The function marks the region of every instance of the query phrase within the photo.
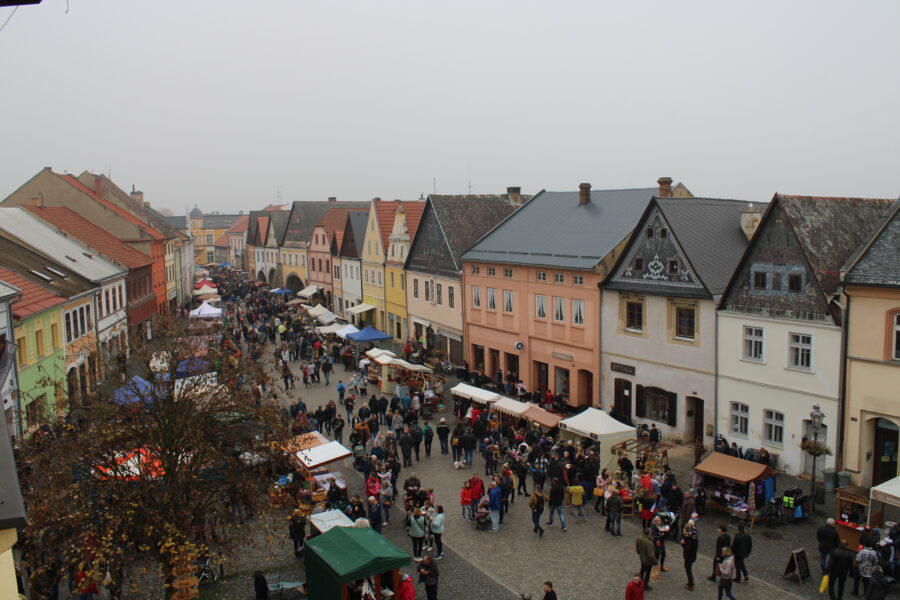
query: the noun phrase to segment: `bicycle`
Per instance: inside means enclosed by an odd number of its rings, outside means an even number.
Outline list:
[[[198,559],[196,563],[197,570],[195,575],[201,585],[203,582],[216,583],[222,576],[222,567],[215,564],[214,560],[210,556],[202,559]]]

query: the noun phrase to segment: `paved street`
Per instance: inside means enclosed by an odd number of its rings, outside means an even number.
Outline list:
[[[449,518],[444,541],[453,554],[442,562],[442,598],[491,597],[480,593],[475,596],[451,594],[449,580],[490,581],[508,591],[512,599],[523,593],[539,598],[542,582],[548,579],[554,581],[560,598],[621,598],[628,579],[637,571],[638,563],[634,550],[634,539],[639,532],[639,520],[623,522],[623,537],[614,538],[604,533],[602,516],[590,509],[587,523],[573,523],[569,517],[569,532],[561,532],[559,527],[548,527],[542,539],[532,533],[530,514],[524,497],[513,504],[498,534],[475,531],[473,524],[463,521],[459,513],[458,491],[464,480],[471,476],[471,470],[453,470],[449,456],[441,456],[435,441],[435,454],[400,473],[401,482],[412,470],[419,475],[425,486],[434,488],[438,502],[444,505]],[[754,550],[748,562],[752,582],[735,586],[735,595],[740,599],[818,598],[818,577],[802,585],[781,577],[792,550],[805,547],[814,574],[818,571],[814,540],[819,521],[806,521],[772,530],[762,525],[753,528]],[[685,580],[679,545],[669,543],[667,566],[672,570],[659,575],[653,586],[665,598],[711,597],[716,586],[704,578],[711,573],[715,526],[728,522],[728,515],[709,510],[699,525],[701,551],[694,569],[697,588],[693,593],[681,588]],[[299,387],[288,394],[291,399],[301,396],[311,410],[333,397],[333,386],[343,373],[340,367],[328,390],[322,383],[305,390]],[[674,453],[670,461],[680,481],[690,481],[691,453],[685,449]],[[386,531],[386,535],[406,549],[412,548],[396,517]],[[361,487],[361,478],[349,466],[345,469],[355,490]],[[796,479],[779,476],[778,489],[797,484]],[[833,500],[819,514],[832,513]],[[483,476],[483,464],[477,459],[476,467]]]

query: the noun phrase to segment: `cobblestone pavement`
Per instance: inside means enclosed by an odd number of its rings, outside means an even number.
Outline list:
[[[504,597],[477,593],[451,594],[446,584],[449,578],[493,582],[514,599],[522,592],[540,598],[544,580],[552,580],[560,598],[621,598],[626,584],[639,567],[633,541],[639,532],[640,520],[623,522],[623,536],[615,539],[604,532],[602,516],[589,508],[587,523],[576,523],[567,512],[568,532],[562,532],[558,526],[547,528],[543,538],[533,534],[526,499],[521,497],[512,505],[499,533],[478,532],[459,513],[459,489],[473,469],[454,470],[448,455],[441,456],[436,442],[434,454],[400,473],[401,480],[415,471],[426,486],[435,488],[437,502],[443,504],[449,517],[445,545],[455,556],[443,563],[441,599]],[[818,597],[818,557],[815,551],[815,531],[824,517],[771,529],[760,523],[750,532],[754,539],[753,553],[747,562],[751,577],[750,583],[735,585],[733,594],[741,600],[762,600]],[[699,524],[700,553],[694,567],[696,590],[692,592],[681,587],[685,581],[680,546],[668,542],[668,572],[655,575],[650,594],[661,592],[660,597],[680,599],[715,595],[715,584],[705,579],[711,572],[716,525],[730,522],[726,514],[709,510]],[[301,395],[310,410],[337,396],[332,389],[339,378],[349,379],[339,367],[328,388],[323,384],[278,394],[293,400]],[[791,551],[805,547],[815,578],[802,585],[782,576]],[[687,448],[674,450],[669,461],[681,482],[691,481],[692,454]],[[405,549],[411,546],[395,518],[385,533]],[[799,484],[795,478],[779,476],[778,490]],[[833,514],[833,499],[829,499],[819,514]],[[352,482],[361,479],[352,469],[346,468]],[[483,464],[477,458],[475,466],[483,477]],[[434,420],[444,416],[453,421],[448,413],[437,413]]]

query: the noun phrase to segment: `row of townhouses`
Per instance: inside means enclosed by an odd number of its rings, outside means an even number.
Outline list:
[[[531,197],[512,187],[503,195],[430,196],[416,201],[295,202],[288,208],[276,205],[248,213],[244,267],[257,279],[286,287],[359,325],[374,325],[400,342],[413,337],[493,379],[522,381],[529,390],[550,390],[575,407],[592,405],[637,422],[654,423],[669,438],[712,445],[717,434],[746,449],[766,447],[789,473],[809,473],[811,459],[800,445],[815,436],[833,451],[819,466],[852,470],[861,484],[877,483],[896,475],[900,408],[900,222],[895,200],[776,195],[769,203],[696,197],[683,185],[662,177],[653,188],[593,191],[588,183],[571,192],[542,191]],[[813,432],[813,410],[824,414],[821,427]]]

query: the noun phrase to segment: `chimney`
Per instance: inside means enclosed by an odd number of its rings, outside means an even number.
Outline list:
[[[43,201],[42,197],[38,196],[37,196],[30,198],[30,205],[36,207],[43,207]]]
[[[668,177],[660,177],[658,180],[659,191],[658,192],[658,197],[672,197],[672,178]]]
[[[328,202],[336,202],[337,200],[337,198],[335,197],[328,197]]]
[[[745,235],[748,241],[751,240],[761,221],[761,212],[758,206],[751,202],[741,209],[740,222],[741,228]]]
[[[104,185],[102,177],[98,176],[95,176],[95,192],[97,196],[103,196]]]
[[[131,194],[132,198],[138,202],[143,206],[147,205],[149,204],[144,202],[144,195],[142,191],[132,190]]]
[[[507,187],[507,192],[508,198],[510,203],[514,205],[518,205],[522,203],[521,196],[521,187]]]
[[[591,183],[581,183],[579,186],[579,205],[585,205],[590,202]]]

